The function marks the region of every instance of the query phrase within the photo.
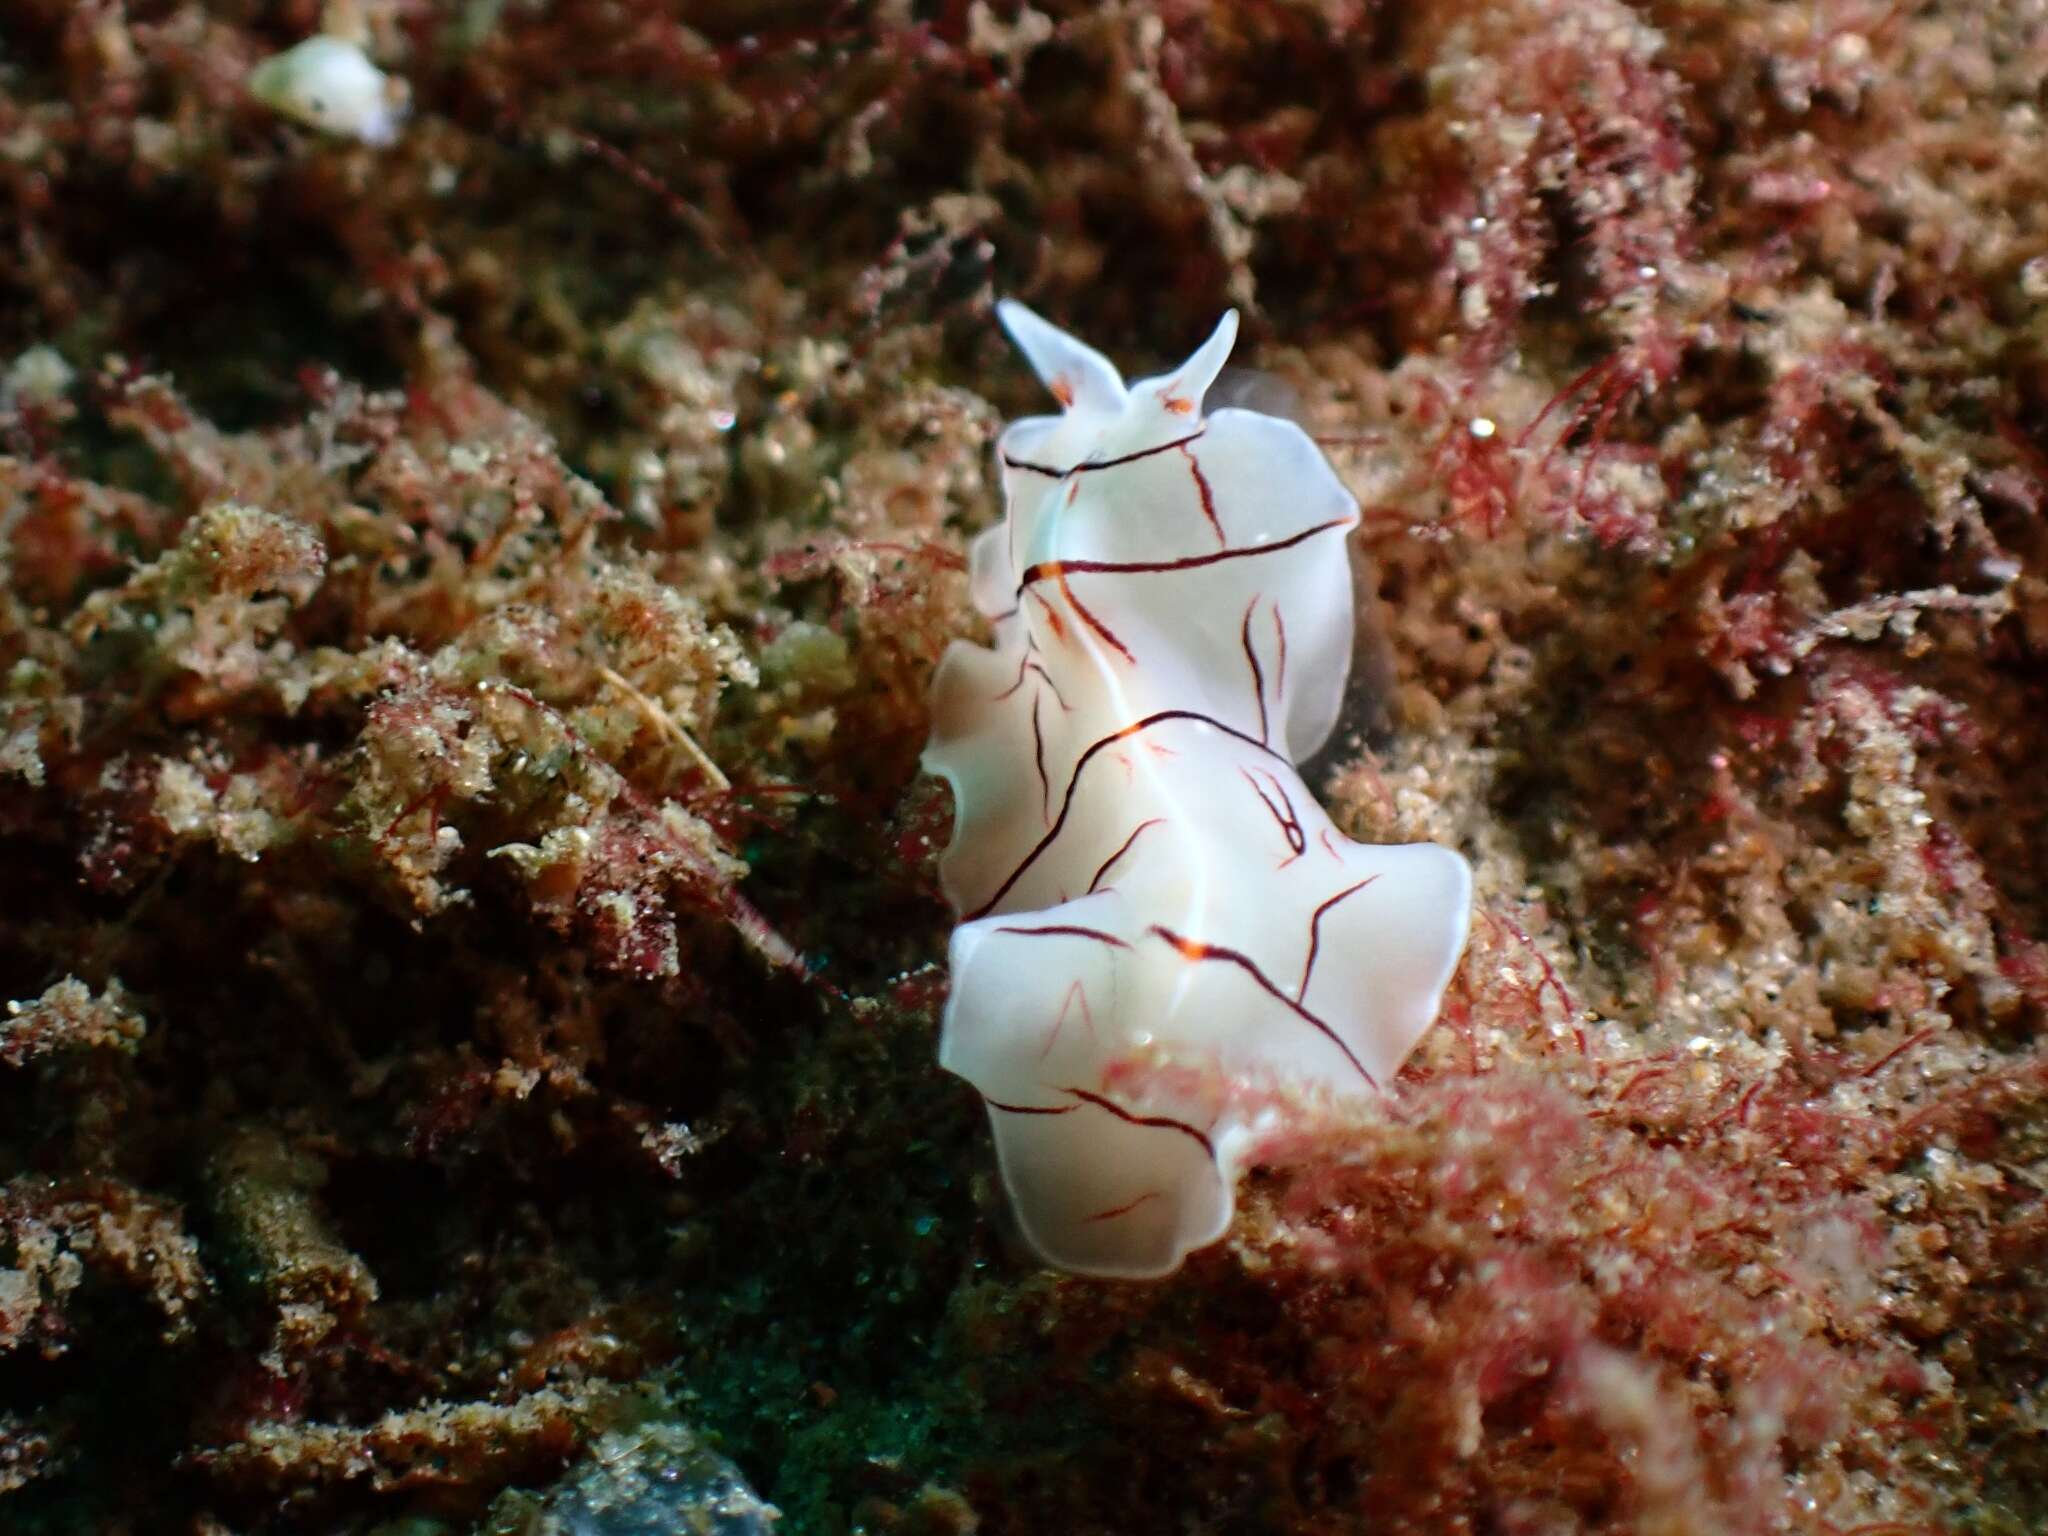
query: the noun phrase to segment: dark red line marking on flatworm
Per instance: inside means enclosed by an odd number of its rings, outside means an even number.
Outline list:
[[[1314,525],[1284,539],[1261,545],[1231,547],[1206,554],[1159,561],[1120,562],[1095,560],[1073,560],[1040,562],[1024,569],[1016,594],[1020,601],[1026,590],[1041,580],[1075,574],[1148,574],[1172,572],[1203,567],[1232,560],[1255,557],[1284,551],[1322,533],[1352,527],[1353,518],[1337,518]]]
[[[1276,697],[1284,697],[1287,656],[1287,642],[1283,616],[1277,601],[1271,609],[1276,633],[1278,650],[1274,690]]]
[[[1129,663],[1135,665],[1135,658],[1115,634],[1086,607],[1072,590],[1063,571],[1057,574],[1058,588],[1081,619]]]
[[[1182,438],[1139,450],[1107,460],[1075,464],[1064,470],[1014,458],[1006,453],[1001,456],[1004,466],[1062,480],[1071,475],[1107,470],[1181,448],[1200,439],[1207,432],[1205,427]]]
[[[1105,875],[1131,847],[1143,831],[1162,822],[1164,818],[1154,817],[1139,824],[1120,847],[1098,867],[1086,894],[1095,893]]]
[[[1316,908],[1311,919],[1310,930],[1311,938],[1296,996],[1298,1001],[1304,1001],[1307,987],[1310,983],[1314,965],[1318,956],[1320,939],[1319,926],[1324,915],[1331,909],[1358,891],[1373,883],[1379,877],[1375,875],[1362,880],[1327,899]]]
[[[1037,659],[1037,648],[1035,639],[1027,634],[1025,650],[1021,657],[1016,678],[1010,686],[993,698],[993,702],[1005,701],[1020,690],[1028,674],[1035,674],[1052,692],[1063,712],[1071,712],[1071,707],[1053,677]]]
[[[1039,1058],[1042,1062],[1055,1046],[1062,1031],[1071,1006],[1075,1001],[1079,1003],[1083,1021],[1092,1038],[1097,1038],[1091,1009],[1082,982],[1077,979],[1071,983],[1063,997],[1060,1010],[1041,1050]]]
[[[1217,514],[1212,488],[1191,449],[1184,442],[1179,448],[1188,465],[1198,494],[1202,511],[1221,545],[1227,546],[1228,541]]]
[[[1042,664],[1034,660],[1030,664],[1029,669],[1041,678],[1051,691],[1063,712],[1071,712],[1072,707],[1065,699],[1056,682]]]
[[[1190,1124],[1171,1117],[1139,1115],[1120,1106],[1103,1096],[1084,1089],[1069,1087],[1060,1090],[1083,1102],[1059,1106],[1027,1106],[1010,1104],[984,1096],[984,1101],[994,1109],[1007,1113],[1027,1115],[1060,1115],[1078,1110],[1085,1104],[1099,1108],[1128,1123],[1143,1127],[1175,1130],[1195,1140],[1213,1161],[1215,1157],[1213,1144],[1208,1135]]]
[[[1081,1088],[1065,1087],[1062,1091],[1099,1108],[1129,1123],[1143,1127],[1171,1129],[1181,1132],[1199,1143],[1213,1160],[1215,1156],[1213,1145],[1208,1135],[1186,1122],[1171,1117],[1139,1115],[1118,1105],[1106,1097]]]
[[[1278,805],[1260,788],[1251,770],[1240,768],[1240,772],[1278,824],[1293,856],[1298,857],[1305,851],[1306,843],[1305,835],[1298,816],[1282,783],[1269,771],[1265,776],[1282,802]]]
[[[1055,638],[1063,642],[1066,637],[1066,625],[1055,607],[1040,593],[1033,591],[1029,595],[1039,603],[1045,614]]]
[[[1259,719],[1259,734],[1262,742],[1270,742],[1270,733],[1263,672],[1256,655],[1250,632],[1252,618],[1260,598],[1256,593],[1245,611],[1241,627],[1241,644],[1252,674]]]
[[[1078,1104],[1045,1107],[1014,1105],[984,1097],[985,1101],[990,1107],[1006,1113],[1025,1115],[1060,1115],[1072,1112],[1080,1108]]]
[[[1149,931],[1163,939],[1187,959],[1195,961],[1219,960],[1241,968],[1266,993],[1325,1036],[1343,1055],[1365,1081],[1377,1091],[1379,1087],[1375,1078],[1363,1065],[1351,1048],[1327,1023],[1301,1003],[1280,990],[1251,958],[1236,950],[1183,937],[1160,925],[1153,925]]]
[[[1097,754],[1118,742],[1138,734],[1155,725],[1174,720],[1188,720],[1202,723],[1275,757],[1273,750],[1249,735],[1199,711],[1183,710],[1166,710],[1154,713],[1092,743],[1077,759],[1065,790],[1061,810],[1051,826],[1032,849],[986,901],[963,916],[962,921],[971,921],[987,915],[1057,838],[1068,819],[1082,773]]]
[[[1034,755],[1036,770],[1041,783],[1041,814],[1042,820],[1050,816],[1050,787],[1045,765],[1044,745],[1040,714],[1041,696],[1034,695],[1031,719],[1034,742]]]
[[[1021,689],[1028,667],[1030,658],[1028,648],[1020,662],[1015,680],[1008,688],[993,697],[992,702],[1003,702]]]
[[[1128,1214],[1148,1201],[1159,1198],[1159,1191],[1150,1191],[1123,1205],[1093,1213],[1081,1219],[1083,1224],[1092,1223],[1116,1218]]]
[[[1106,931],[1079,925],[1045,925],[1036,927],[1006,926],[998,928],[996,932],[1032,936],[1068,936],[1089,938],[1122,949],[1132,948],[1128,942]]]

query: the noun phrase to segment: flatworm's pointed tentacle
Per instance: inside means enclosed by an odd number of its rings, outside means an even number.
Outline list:
[[[1239,313],[1232,309],[1225,312],[1212,333],[1173,376],[1172,394],[1192,399],[1198,407],[1229,359],[1239,330]]]
[[[1017,300],[1004,299],[996,307],[999,320],[1031,364],[1035,372],[1065,409],[1101,413],[1121,411],[1127,398],[1121,374],[1103,355],[1054,325]]]

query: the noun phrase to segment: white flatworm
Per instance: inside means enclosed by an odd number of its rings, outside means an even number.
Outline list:
[[[1014,301],[999,315],[1063,410],[1010,424],[997,444],[1008,511],[972,548],[972,599],[994,623],[994,649],[955,641],[936,672],[926,767],[952,785],[957,819],[940,873],[958,914],[939,1060],[987,1100],[1002,1175],[1024,1233],[1046,1261],[1077,1273],[1158,1277],[1228,1230],[1241,1167],[1268,1125],[1250,1123],[1227,1095],[1178,1089],[1161,1073],[1133,1097],[1115,1067],[1148,1048],[1224,1082],[1309,1084],[1341,1097],[1380,1094],[1435,1015],[1467,935],[1471,873],[1461,856],[1437,845],[1361,846],[1338,833],[1294,770],[1335,726],[1355,632],[1346,540],[1358,510],[1313,441],[1295,424],[1247,410],[1201,408],[1236,339],[1234,311],[1178,370],[1128,385],[1106,358]]]

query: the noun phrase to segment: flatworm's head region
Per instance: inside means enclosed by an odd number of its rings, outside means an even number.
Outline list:
[[[1343,1096],[1379,1094],[1433,1018],[1465,940],[1471,880],[1463,858],[1437,846],[1367,847],[1341,836],[1294,771],[1332,729],[1350,658],[1354,600],[1345,543],[1358,509],[1312,441],[1293,424],[1248,410],[1201,410],[1236,335],[1231,314],[1179,369],[1127,386],[1107,359],[1018,304],[1005,303],[1001,317],[1063,409],[1010,426],[999,441],[1008,515],[976,543],[969,572],[977,605],[995,621],[995,648],[955,643],[935,674],[928,768],[953,786],[957,819],[941,876],[960,916],[940,1059],[985,1096],[1006,1184],[1030,1243],[1049,1261],[1080,1272],[1132,1278],[1162,1275],[1228,1229],[1238,1174],[1269,1127],[1230,1109],[1232,1084],[1291,1085]],[[1141,1056],[1189,1069],[1133,1089],[1128,1066]]]
[[[1001,629],[1020,625],[1041,648],[1073,652],[1082,675],[1130,700],[1136,711],[1202,699],[1230,719],[1247,700],[1240,688],[1247,642],[1261,650],[1269,696],[1248,701],[1296,760],[1318,748],[1335,722],[1352,644],[1351,585],[1342,540],[1358,519],[1357,506],[1312,440],[1295,423],[1243,409],[1203,414],[1203,400],[1226,362],[1238,328],[1233,311],[1180,367],[1126,387],[1106,360],[1019,305],[1006,302],[1001,316],[1057,398],[1074,400],[1059,416],[1025,419],[1008,428],[998,445],[1009,515],[978,541],[973,558],[973,597]],[[1241,633],[1243,614],[1255,603],[1264,610],[1249,637]],[[1292,676],[1282,664],[1282,649],[1292,650]]]
[[[1007,489],[1007,517],[976,540],[969,573],[976,605],[996,622],[996,650],[956,643],[941,663],[933,689],[934,731],[925,766],[952,782],[956,804],[955,833],[940,866],[948,897],[971,914],[1044,832],[1048,799],[1010,793],[1011,765],[1024,762],[1057,788],[1107,732],[1163,710],[1194,710],[1296,762],[1319,749],[1337,720],[1354,641],[1352,575],[1344,544],[1358,509],[1313,441],[1294,423],[1239,408],[1203,415],[1202,398],[1227,360],[1237,327],[1231,314],[1181,367],[1127,387],[1102,355],[1011,301],[1001,315],[1065,410],[1011,424],[997,445]]]

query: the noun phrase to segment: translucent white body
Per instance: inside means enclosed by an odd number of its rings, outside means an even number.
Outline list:
[[[379,146],[394,142],[404,114],[391,80],[353,43],[329,36],[315,36],[259,64],[249,77],[250,92],[280,114],[323,131]]]
[[[958,912],[940,1060],[987,1099],[1003,1175],[1025,1235],[1048,1262],[1077,1272],[1134,1278],[1163,1275],[1228,1229],[1241,1165],[1266,1127],[1155,1074],[1139,1099],[1120,1089],[1116,1064],[1148,1051],[1217,1081],[1312,1083],[1341,1096],[1381,1092],[1434,1016],[1467,934],[1471,877],[1462,857],[1437,845],[1363,846],[1338,834],[1293,770],[1334,728],[1349,662],[1355,619],[1345,540],[1358,511],[1315,445],[1295,424],[1244,410],[1200,411],[1236,335],[1234,312],[1178,371],[1127,387],[1107,360],[1014,302],[1003,304],[1001,319],[1065,409],[1010,425],[999,442],[1009,513],[972,550],[973,600],[995,622],[995,649],[955,642],[936,673],[927,768],[951,783],[957,818],[941,875]]]

